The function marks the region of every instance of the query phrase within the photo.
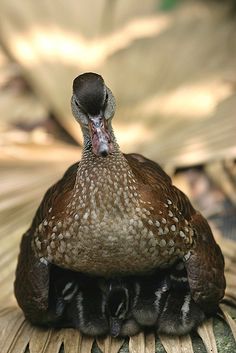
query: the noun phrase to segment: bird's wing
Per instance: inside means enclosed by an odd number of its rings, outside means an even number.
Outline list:
[[[32,223],[31,229],[35,229],[42,221],[46,217],[48,213],[50,208],[56,207],[55,213],[57,212],[59,213],[64,207],[65,202],[70,198],[70,194],[73,189],[76,179],[77,170],[80,162],[78,162],[69,167],[61,179],[48,189],[43,198],[41,203],[38,208]]]
[[[207,222],[200,213],[195,213],[191,219],[191,224],[194,230],[195,230],[196,238],[195,246],[191,252],[189,258],[186,260],[185,265],[187,271],[188,279],[192,296],[196,303],[198,303],[205,311],[210,313],[215,311],[218,305],[219,301],[223,298],[226,285],[224,273],[224,259],[220,248],[217,243],[216,243],[211,230]]]
[[[36,323],[40,322],[40,318],[47,313],[48,309],[49,283],[50,264],[41,261],[36,255],[31,246],[31,235],[29,229],[23,236],[21,241],[20,252],[16,272],[16,276],[14,285],[15,295],[18,303],[25,315],[31,322]]]
[[[50,264],[44,259],[39,259],[32,246],[32,241],[35,229],[42,221],[47,213],[49,208],[60,198],[64,199],[74,186],[78,164],[78,162],[69,168],[61,179],[48,190],[45,195],[37,211],[30,228],[23,236],[21,241],[20,250],[16,272],[16,277],[14,285],[15,295],[19,305],[25,313],[25,316],[35,323],[43,323],[43,320],[47,320],[49,291],[50,269]]]
[[[185,252],[184,260],[192,297],[207,313],[215,310],[220,300],[223,297],[225,288],[224,265],[224,261],[222,253],[214,238],[211,230],[207,222],[201,214],[194,209],[186,195],[177,188],[171,184],[171,180],[167,174],[163,171],[159,165],[151,161],[140,155],[134,154],[124,155],[137,178],[143,190],[142,196],[147,198],[151,202],[153,207],[160,208],[162,204],[165,200],[170,199],[174,206],[187,222],[193,231],[193,242],[191,248],[186,249],[184,242],[181,249]]]

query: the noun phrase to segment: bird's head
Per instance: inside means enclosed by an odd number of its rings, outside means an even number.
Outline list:
[[[102,77],[95,73],[84,73],[75,78],[73,82],[73,93],[71,101],[72,111],[75,118],[80,124],[87,144],[92,146],[93,153],[98,156],[105,157],[113,151],[113,137],[111,125],[111,120],[115,112],[115,99],[110,89],[106,86]]]

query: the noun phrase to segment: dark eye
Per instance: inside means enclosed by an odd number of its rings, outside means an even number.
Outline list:
[[[79,108],[81,112],[82,110],[83,114],[87,115],[87,113],[85,109],[75,100],[75,104],[78,108],[78,110]]]
[[[106,92],[105,102],[106,101],[108,100],[108,92]]]

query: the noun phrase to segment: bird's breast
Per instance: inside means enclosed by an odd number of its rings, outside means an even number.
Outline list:
[[[192,242],[192,237],[187,237],[192,231],[189,226],[185,225],[185,233],[176,225],[166,225],[167,221],[162,214],[153,214],[153,209],[145,205],[136,205],[136,207],[126,207],[122,210],[116,205],[102,211],[87,208],[78,210],[61,220],[54,222],[51,220],[42,222],[39,227],[36,233],[34,244],[40,256],[47,258],[49,262],[78,271],[94,274],[106,275],[120,273],[118,274],[138,273],[150,270],[156,267],[164,265],[168,265],[175,261],[178,257],[184,255],[184,248],[188,248]]]
[[[116,174],[111,175],[108,171],[104,183],[104,178],[95,178],[96,174],[84,174],[80,181],[76,184],[71,198],[63,212],[55,215],[52,207],[49,211],[47,218],[42,221],[35,231],[34,242],[34,247],[39,255],[45,257],[48,261],[60,266],[87,273],[103,275],[138,273],[154,269],[155,267],[169,265],[191,248],[193,232],[187,222],[181,218],[170,202],[163,203],[158,201],[153,205],[148,201],[142,199],[136,181],[130,172],[123,172],[120,176]]]

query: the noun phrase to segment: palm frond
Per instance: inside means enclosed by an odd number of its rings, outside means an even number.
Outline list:
[[[214,320],[210,319],[206,321],[197,329],[197,331],[199,335],[202,339],[204,343],[207,350],[207,353],[216,353],[218,352],[217,349],[215,337],[213,330],[213,321]]]

